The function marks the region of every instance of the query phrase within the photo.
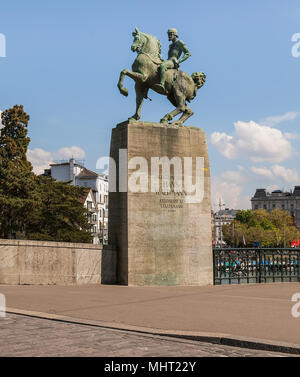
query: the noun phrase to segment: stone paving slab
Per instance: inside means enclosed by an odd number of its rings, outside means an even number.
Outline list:
[[[165,333],[214,334],[247,340],[262,340],[270,344],[289,344],[294,347],[300,348],[300,318],[296,319],[291,314],[291,310],[294,303],[290,301],[293,294],[300,292],[300,283],[295,283],[270,284],[230,286],[190,287],[148,287],[102,286],[67,287],[57,286],[0,286],[0,293],[6,294],[7,306],[21,310],[39,312],[86,320],[101,322],[111,327],[138,327]]]
[[[83,357],[87,356],[102,357],[262,357],[287,356],[286,354],[244,349],[200,342],[148,335],[134,334],[126,331],[107,329],[92,326],[59,322],[51,320],[12,314],[8,314],[6,318],[0,318],[0,357],[31,357],[54,356]]]

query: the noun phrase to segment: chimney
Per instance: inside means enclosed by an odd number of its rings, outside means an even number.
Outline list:
[[[74,172],[75,159],[72,157],[69,161],[69,173],[70,181],[72,181],[71,185],[75,185],[75,170]]]

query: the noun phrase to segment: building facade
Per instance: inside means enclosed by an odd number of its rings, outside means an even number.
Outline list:
[[[223,225],[230,224],[235,218],[238,211],[233,209],[225,208],[224,210],[220,210],[214,214],[214,244],[215,247],[222,247],[226,245],[226,244],[223,239],[223,233],[222,229]]]
[[[61,161],[56,163],[50,164],[50,169],[45,170],[44,175],[48,175],[57,180],[70,183],[69,184],[90,188],[96,204],[95,208],[96,212],[91,218],[95,219],[95,215],[97,217],[95,225],[93,220],[92,226],[94,243],[106,243],[108,235],[108,177],[105,175],[100,175],[90,170],[86,169],[83,165],[83,163],[72,158],[68,161]],[[90,208],[91,204],[89,204]]]
[[[295,186],[293,191],[287,192],[280,190],[276,190],[270,193],[265,189],[257,189],[254,196],[251,199],[252,210],[262,209],[266,210],[270,212],[275,209],[278,209],[288,211],[293,218],[294,216],[295,223],[298,228],[300,228],[300,186]]]
[[[93,244],[98,244],[99,242],[99,228],[98,223],[99,219],[98,214],[98,208],[93,192],[91,188],[85,188],[83,197],[81,199],[83,205],[87,212],[89,227],[90,225],[90,232],[93,239]]]

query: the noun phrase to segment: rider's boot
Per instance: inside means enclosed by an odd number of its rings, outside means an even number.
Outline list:
[[[165,69],[161,69],[160,73],[160,77],[161,79],[159,84],[158,85],[163,91],[163,92],[167,94],[168,93],[165,87],[165,79],[166,73]]]

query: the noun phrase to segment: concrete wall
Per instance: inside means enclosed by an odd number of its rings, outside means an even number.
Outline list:
[[[101,268],[102,246],[99,245],[41,241],[13,240],[0,239],[0,284],[14,284],[59,285],[66,285],[97,284],[101,284]]]

